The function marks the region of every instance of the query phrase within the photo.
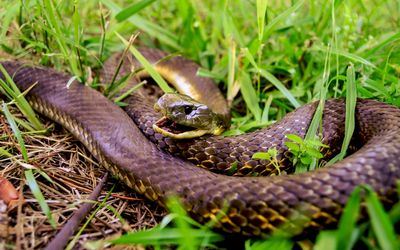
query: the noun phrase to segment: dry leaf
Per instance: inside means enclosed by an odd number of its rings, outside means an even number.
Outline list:
[[[14,186],[7,180],[5,178],[1,177],[0,178],[0,200],[4,201],[7,205],[12,201],[18,199],[18,193]]]

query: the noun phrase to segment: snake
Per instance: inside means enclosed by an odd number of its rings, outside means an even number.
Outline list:
[[[282,232],[293,236],[336,227],[347,200],[354,188],[360,185],[369,185],[388,206],[397,201],[396,184],[400,177],[400,108],[374,100],[358,99],[355,110],[355,130],[351,144],[352,152],[344,159],[332,165],[305,173],[281,175],[274,175],[274,168],[265,160],[253,160],[252,154],[273,147],[279,151],[278,157],[282,166],[290,165],[287,159],[290,153],[285,145],[286,134],[295,134],[304,138],[318,104],[314,102],[305,105],[288,114],[281,120],[268,127],[238,136],[219,136],[205,135],[199,138],[179,140],[166,137],[154,131],[152,125],[158,119],[148,100],[143,99],[145,90],[136,92],[126,102],[136,101],[123,110],[96,90],[82,84],[66,73],[20,61],[2,61],[1,64],[21,91],[27,91],[26,98],[37,112],[62,125],[84,144],[98,162],[128,186],[149,199],[165,206],[169,197],[178,197],[188,214],[200,223],[209,223],[218,230],[237,235],[263,237]],[[344,99],[329,99],[325,102],[321,126],[323,143],[330,145],[330,152],[338,152],[343,141],[346,104]],[[198,66],[180,56],[174,57],[169,60],[159,60],[165,53],[152,49],[145,49],[141,51],[149,62],[155,63],[160,74],[170,82],[172,78],[183,79],[188,83],[201,79],[196,73]],[[207,83],[201,87],[206,91],[205,99],[219,99],[220,92],[207,91]],[[218,113],[226,112],[226,106],[218,104],[211,108]],[[231,169],[233,165],[237,166],[238,174],[228,175],[220,174]],[[204,96],[196,87],[188,87],[195,95]],[[103,68],[116,68],[114,60]],[[270,176],[251,176],[255,172],[259,172]],[[4,73],[0,73],[0,79],[6,80]]]

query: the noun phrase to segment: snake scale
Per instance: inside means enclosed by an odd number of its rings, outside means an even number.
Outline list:
[[[285,158],[287,151],[283,143],[285,135],[289,133],[304,136],[316,108],[316,103],[304,105],[271,126],[248,134],[230,137],[206,137],[195,140],[190,145],[188,141],[177,142],[153,133],[149,126],[154,117],[149,108],[143,107],[146,101],[129,105],[127,110],[133,118],[98,92],[75,81],[67,86],[71,76],[51,69],[28,65],[14,61],[5,61],[1,63],[22,92],[36,83],[26,96],[35,110],[62,125],[84,144],[100,163],[129,186],[150,199],[164,205],[167,197],[174,195],[180,198],[189,214],[202,224],[218,218],[213,226],[229,233],[257,236],[265,236],[277,231],[283,231],[291,235],[332,227],[336,225],[348,197],[356,185],[369,184],[386,204],[397,202],[396,181],[400,179],[400,109],[377,101],[359,99],[356,108],[356,128],[352,146],[359,149],[343,160],[331,166],[303,174],[259,177],[240,177],[223,175],[197,167],[186,160],[175,157],[170,154],[176,152],[195,163],[222,173],[234,162],[239,163],[239,173],[247,174],[255,169],[259,172],[273,172],[265,162],[256,162],[251,159],[252,153],[271,147],[278,148],[283,165],[287,165]],[[336,152],[340,147],[344,132],[345,102],[339,98],[326,101],[322,125],[323,133],[323,142],[331,146],[331,151]],[[163,62],[172,70],[183,67],[172,62]],[[142,98],[137,93],[131,99]]]

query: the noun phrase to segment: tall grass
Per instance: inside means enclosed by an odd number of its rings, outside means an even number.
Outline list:
[[[128,40],[131,35],[139,32],[135,44],[160,48],[173,53],[177,52],[198,62],[202,67],[198,74],[215,79],[225,93],[232,106],[232,130],[227,134],[240,134],[279,119],[294,109],[313,100],[321,100],[321,105],[309,134],[314,136],[317,132],[324,100],[331,97],[347,97],[346,137],[340,157],[344,156],[353,127],[352,123],[355,97],[372,98],[400,106],[400,55],[399,51],[400,43],[400,1],[377,2],[372,0],[326,1],[248,1],[234,0],[212,1],[163,1],[141,0],[133,2],[114,0],[62,1],[42,0],[9,1],[0,0],[0,57],[17,57],[69,72],[82,82],[96,87],[102,84],[90,74],[100,67],[106,58],[114,52],[125,49],[124,39]],[[323,232],[318,236],[315,247],[320,250],[329,241],[337,248],[351,248],[358,241],[371,248],[390,248],[397,244],[389,228],[391,224],[399,220],[398,204],[391,212],[389,223],[370,189],[364,188],[367,195],[366,205],[371,219],[372,227],[355,225],[360,199],[357,192],[350,199],[344,216],[337,232]],[[165,240],[158,228],[149,233],[140,233],[138,237],[155,240],[164,243],[191,245],[183,237],[190,236],[196,247],[206,246],[222,239],[211,232],[206,233],[208,240],[205,245],[201,236],[205,228],[195,229],[179,221],[179,228],[165,233],[175,240]],[[277,244],[282,248],[291,248],[294,242],[287,240],[276,242],[272,239],[266,242],[246,242],[246,249],[256,249]],[[15,125],[40,131],[43,127],[28,110],[29,125]],[[12,99],[21,99],[23,94],[16,92],[15,96],[8,94],[6,85],[2,82],[2,91]],[[17,140],[23,145],[23,139],[15,129]],[[10,118],[5,104],[2,111]],[[34,176],[29,172],[27,178],[32,182]],[[382,229],[378,221],[385,221]],[[28,153],[21,147],[24,157]],[[344,224],[353,226],[345,229]]]

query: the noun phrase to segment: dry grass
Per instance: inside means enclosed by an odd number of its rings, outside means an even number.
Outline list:
[[[39,249],[44,247],[77,209],[81,203],[85,202],[91,192],[104,174],[106,170],[99,166],[86,149],[66,131],[62,127],[44,119],[48,133],[44,134],[25,134],[24,138],[29,155],[30,163],[34,168],[40,169],[49,175],[54,183],[51,183],[41,176],[37,174],[36,179],[51,210],[58,226],[57,230],[52,228],[26,183],[23,174],[26,167],[19,164],[15,159],[23,159],[5,117],[0,116],[0,146],[5,148],[16,158],[0,158],[0,175],[11,181],[20,192],[20,199],[7,214],[10,218],[8,240],[7,238],[8,247],[12,249]],[[116,214],[106,207],[99,210],[80,236],[78,246],[82,249],[84,243],[89,240],[113,238],[127,231],[150,228],[157,224],[165,213],[164,209],[139,197],[131,190],[114,178],[109,177],[100,197],[99,201],[103,200],[109,191],[115,185],[111,195],[106,202],[107,206],[112,207],[123,217],[124,223],[117,218]],[[12,113],[17,117],[23,119],[22,115],[18,113],[17,109],[13,109]]]

